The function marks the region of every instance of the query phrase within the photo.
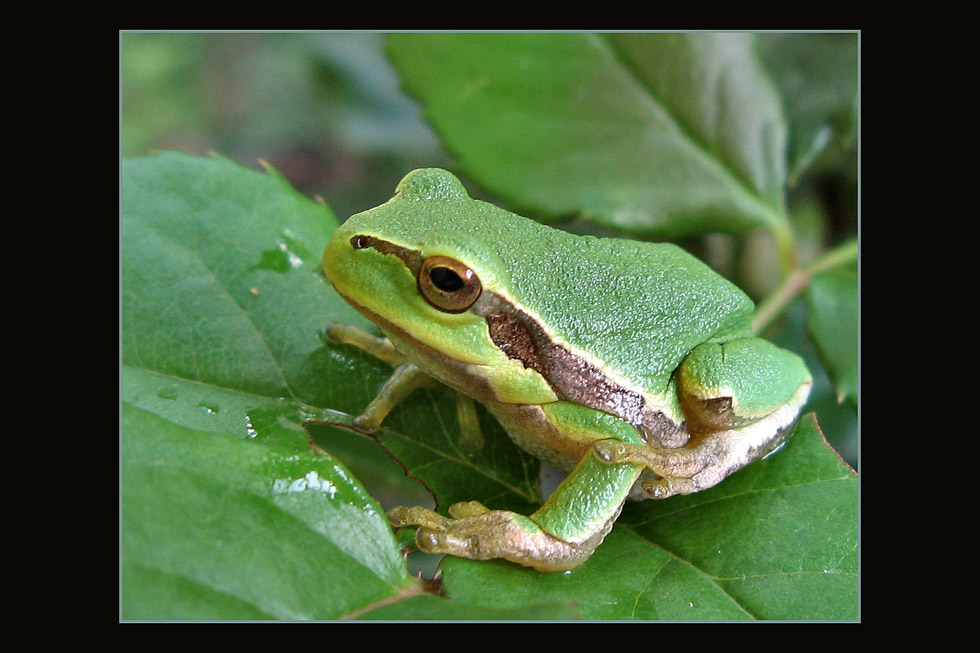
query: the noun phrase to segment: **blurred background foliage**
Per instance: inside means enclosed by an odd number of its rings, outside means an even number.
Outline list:
[[[401,91],[398,76],[384,55],[384,35],[364,32],[334,33],[121,33],[120,38],[120,150],[123,158],[168,149],[201,154],[213,152],[258,169],[267,161],[305,195],[323,198],[340,219],[388,200],[401,176],[416,167],[453,167],[453,161],[422,117],[418,104]],[[805,261],[858,232],[857,104],[853,104],[826,133],[793,132],[789,143],[790,183],[788,202],[800,259]],[[857,60],[857,39],[827,41],[827,47],[815,51],[811,42],[800,57],[792,57],[792,35],[761,34],[758,54],[771,74],[778,77],[786,98],[784,108],[788,119],[805,125],[806,112],[843,104],[833,93],[833,85],[804,83],[823,73],[839,75],[842,64]],[[780,271],[769,235],[763,231],[746,236],[712,234],[679,243],[734,280],[758,301],[779,283]],[[839,402],[805,340],[806,309],[802,300],[789,307],[773,340],[804,354],[817,374],[817,386],[808,409],[817,412],[823,431],[849,464],[857,468],[857,409],[851,402]],[[466,179],[473,196],[494,199]],[[839,92],[850,95],[853,87],[844,86]],[[824,95],[807,94],[812,87]]]
[[[270,163],[304,194],[322,197],[341,218],[387,200],[406,171],[423,166],[449,165],[449,159],[409,98],[400,92],[398,81],[383,53],[383,35],[371,33],[274,34],[270,33],[211,34],[129,33],[121,34],[121,153],[126,157],[169,148],[201,155],[212,151],[258,169],[260,159]]]

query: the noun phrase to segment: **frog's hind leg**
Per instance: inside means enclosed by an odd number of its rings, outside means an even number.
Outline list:
[[[767,341],[753,337],[744,337],[721,343],[710,342],[695,347],[679,366],[677,376],[680,400],[686,420],[686,426],[691,435],[741,429],[759,421],[768,420],[775,414],[779,429],[787,425],[786,416],[791,422],[807,398],[812,381],[810,374],[801,358]]]
[[[700,475],[709,467],[717,449],[721,442],[717,440],[701,442],[695,445],[676,449],[668,449],[646,445],[630,444],[615,440],[601,440],[593,444],[593,452],[597,458],[606,463],[612,464],[629,463],[641,465],[655,473],[659,478],[644,480],[641,485],[644,494],[651,498],[665,498],[678,494],[692,494],[710,486]]]
[[[681,448],[666,448],[656,445],[656,438],[644,438],[647,444],[632,444],[620,441],[602,440],[593,445],[594,454],[604,462],[641,464],[660,477],[642,482],[643,493],[652,498],[664,498],[678,494],[690,494],[714,486],[732,473],[778,448],[808,395],[812,379],[801,359],[763,340],[747,337],[721,343],[706,343],[693,349],[678,369],[678,388],[690,441]]]
[[[670,449],[605,440],[593,444],[593,453],[601,460],[609,464],[630,463],[642,465],[656,474],[657,478],[643,480],[639,486],[648,498],[662,499],[677,495],[693,494],[718,484],[729,475],[753,461],[766,456],[780,447],[789,432],[789,428],[776,429],[774,425],[766,421],[738,430],[729,430],[701,436],[684,448]]]

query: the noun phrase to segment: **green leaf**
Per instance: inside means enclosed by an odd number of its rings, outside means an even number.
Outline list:
[[[857,619],[857,480],[852,470],[841,462],[822,437],[812,416],[803,418],[784,450],[735,474],[719,486],[692,496],[628,504],[610,536],[583,566],[566,574],[544,574],[502,563],[479,563],[449,558],[443,564],[445,594],[454,600],[503,608],[566,601],[575,603],[584,619],[664,619],[679,620],[792,619]]]
[[[426,115],[467,173],[491,191],[526,210],[552,217],[584,216],[598,223],[633,233],[676,236],[717,230],[735,231],[782,224],[786,128],[777,96],[755,54],[753,36],[742,34],[535,34],[395,34],[388,37],[387,50],[408,91],[421,101]]]
[[[336,224],[329,210],[298,195],[279,176],[251,171],[227,161],[170,154],[124,162],[121,185],[122,319],[122,617],[156,619],[334,618],[419,589],[409,577],[381,507],[367,495],[345,467],[331,457],[314,455],[300,423],[320,406],[343,406],[349,401],[348,384],[337,382],[348,363],[331,358],[316,329],[328,318],[355,320],[353,312],[328,289],[319,273],[319,254]]]
[[[485,620],[503,621],[558,620],[574,620],[583,618],[575,605],[570,602],[546,604],[522,605],[515,607],[503,608],[485,604],[471,605],[461,601],[441,598],[426,594],[409,596],[404,600],[384,605],[357,617],[366,620],[466,620],[470,621]]]
[[[327,619],[345,615],[363,606],[413,591],[380,506],[351,479],[349,472],[332,458],[300,455],[271,446],[267,440],[245,441],[229,435],[186,428],[126,403],[123,407],[122,476],[122,617],[130,619]]]
[[[824,364],[836,387],[839,402],[846,398],[856,406],[858,402],[859,376],[858,355],[859,325],[859,296],[857,271],[853,269],[835,269],[815,275],[811,281],[808,290],[808,311],[807,324],[810,335],[816,343]]]
[[[462,445],[454,404],[453,393],[446,387],[436,389],[416,392],[409,401],[399,405],[376,434],[377,440],[401,465],[405,473],[424,485],[444,509],[455,502],[482,497],[495,507],[526,513],[536,508],[541,499],[537,486],[540,465],[539,461],[520,450],[507,436],[505,430],[481,407],[477,407],[484,445],[475,451]],[[318,446],[331,450],[342,435],[334,428],[325,429],[323,424],[309,423],[308,428]],[[346,420],[334,418],[336,424]]]

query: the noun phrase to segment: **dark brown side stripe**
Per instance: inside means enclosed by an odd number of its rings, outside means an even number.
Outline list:
[[[491,339],[509,358],[519,360],[524,366],[537,372],[546,380],[559,398],[614,415],[636,426],[645,437],[654,436],[663,446],[672,447],[683,446],[690,438],[684,424],[677,424],[661,412],[647,406],[642,396],[611,381],[595,366],[552,341],[543,327],[533,318],[496,293],[484,289],[481,296],[469,310],[486,319]],[[397,256],[417,278],[423,259],[419,251],[406,248],[373,236],[358,235],[351,238],[351,245],[356,249],[372,248],[382,253]]]

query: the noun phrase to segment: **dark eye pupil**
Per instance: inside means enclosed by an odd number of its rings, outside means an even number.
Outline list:
[[[430,278],[432,282],[436,287],[445,292],[455,292],[459,290],[464,286],[464,282],[457,273],[447,268],[442,267],[438,267],[430,270]]]
[[[462,313],[471,307],[482,294],[482,285],[474,271],[458,260],[445,256],[437,255],[425,258],[421,263],[417,278],[418,291],[432,307],[447,313]]]

